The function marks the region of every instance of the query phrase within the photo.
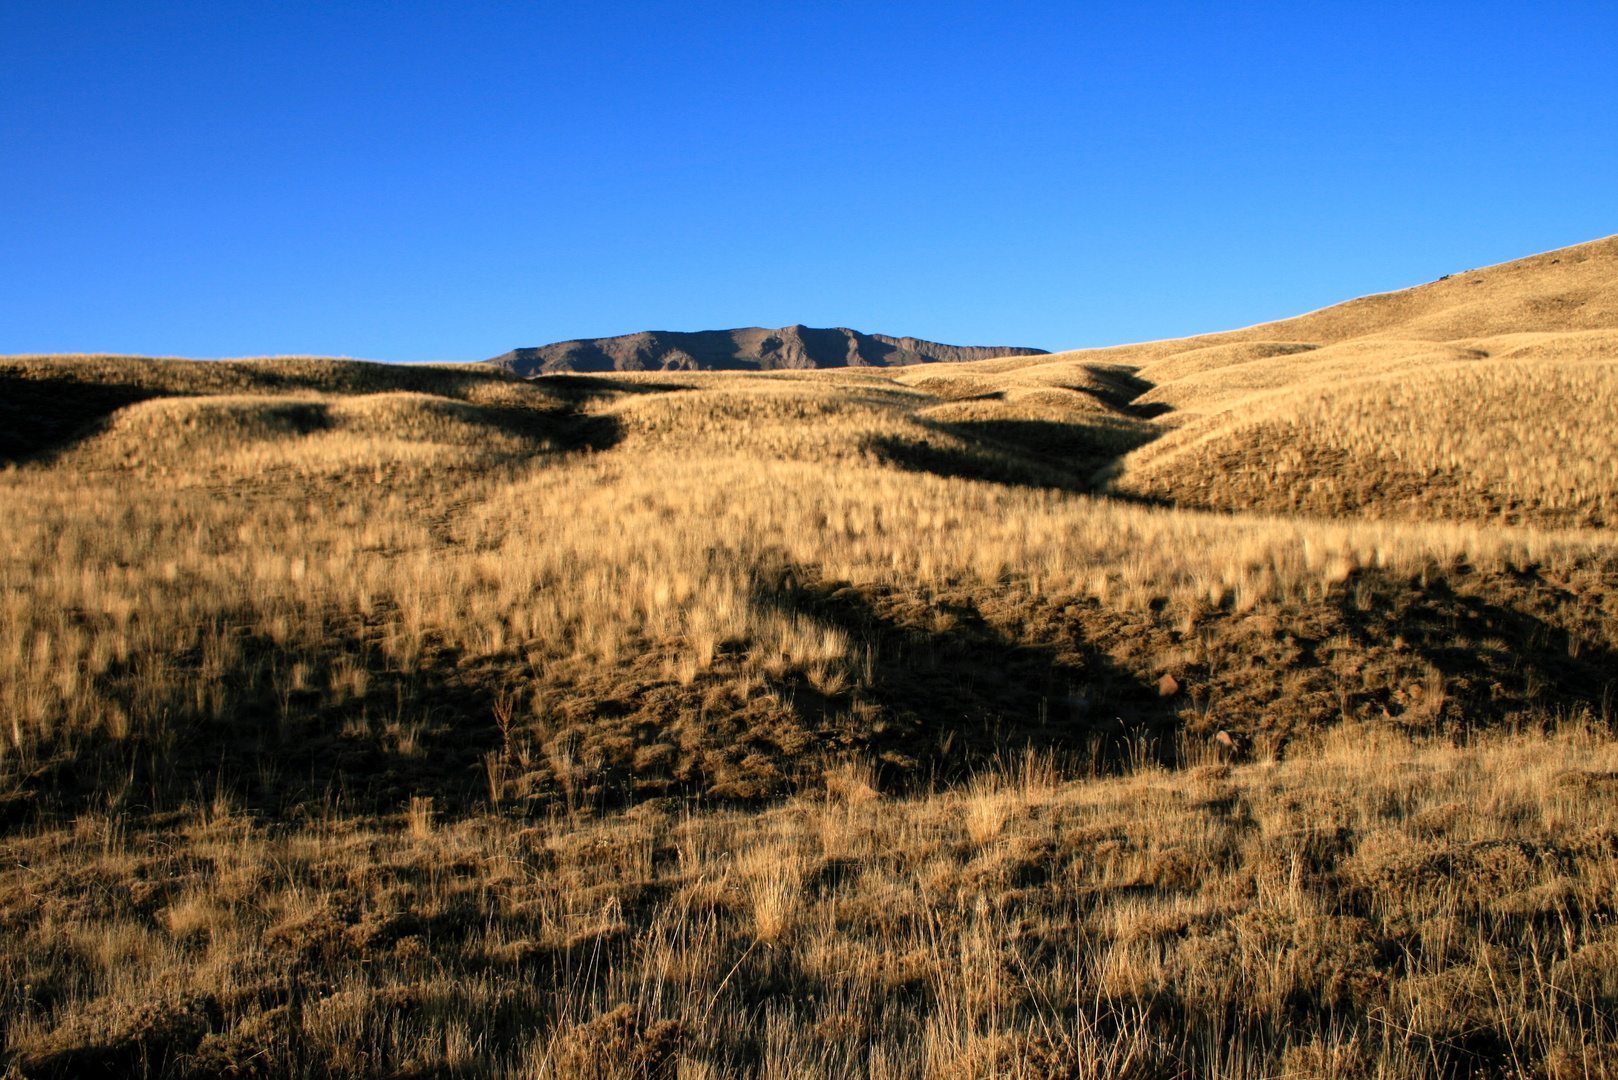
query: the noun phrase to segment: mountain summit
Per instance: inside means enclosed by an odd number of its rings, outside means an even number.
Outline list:
[[[861,333],[847,328],[813,328],[795,325],[777,329],[754,327],[729,330],[692,332],[651,331],[614,337],[565,341],[535,348],[519,348],[485,362],[524,376],[564,372],[683,370],[765,370],[849,367],[891,367],[924,363],[972,361],[1004,357],[1046,355],[1043,349],[984,346],[951,346],[914,338]]]

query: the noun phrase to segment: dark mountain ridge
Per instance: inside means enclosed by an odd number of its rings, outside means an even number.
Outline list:
[[[953,346],[912,338],[863,333],[846,328],[813,328],[795,325],[777,329],[754,327],[715,331],[685,332],[652,331],[614,337],[565,341],[535,348],[520,348],[484,362],[524,376],[565,372],[685,370],[771,370],[846,367],[891,367],[924,363],[969,361],[1011,356],[1045,355],[1045,350],[1015,347]]]

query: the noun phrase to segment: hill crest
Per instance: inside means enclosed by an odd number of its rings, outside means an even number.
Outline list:
[[[1358,339],[1448,342],[1518,333],[1560,333],[1618,328],[1618,234],[1489,266],[1447,274],[1437,280],[1389,292],[1365,295],[1295,316],[1226,331],[1111,346],[1072,349],[1048,354],[1051,360],[1132,366],[1152,382],[1161,382],[1151,367],[1162,360],[1216,347],[1325,346]],[[1013,361],[1004,368],[1023,366]]]

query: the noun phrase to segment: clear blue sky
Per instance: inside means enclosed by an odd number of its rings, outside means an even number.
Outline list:
[[[0,5],[0,352],[112,351],[170,355],[341,354],[388,360],[480,359],[519,345],[653,329],[838,324],[957,343],[1073,348],[1233,328],[1618,231],[1618,5],[1607,3],[1170,3],[440,4],[18,3]]]

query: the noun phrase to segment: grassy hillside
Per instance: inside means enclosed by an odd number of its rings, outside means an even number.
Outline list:
[[[1176,431],[1118,468],[1117,490],[1191,506],[1348,516],[1489,520],[1559,527],[1604,527],[1613,523],[1609,385],[1618,366],[1618,241],[1611,239],[1465,274],[1403,293],[1366,299],[1255,330],[1315,346],[1307,351],[1237,360],[1208,364],[1222,346],[1153,359],[1136,372],[1155,386],[1138,401],[1163,403],[1176,411]]]
[[[110,357],[0,358],[0,722],[0,1032],[8,1065],[23,1075],[516,1076],[1602,1076],[1618,1071],[1612,734],[1618,630],[1611,440],[1610,240],[1245,332],[1123,349],[906,369],[518,377],[486,367],[398,367],[319,359],[200,362]]]
[[[1394,374],[1342,379],[1263,396],[1224,411],[1214,421],[1190,425],[1126,462],[1121,488],[1205,507],[1319,515],[1482,520],[1565,528],[1603,528],[1618,524],[1618,461],[1610,431],[1618,406],[1618,332],[1592,332],[1533,343],[1482,341],[1494,349],[1488,360],[1438,361]]]
[[[1613,492],[1608,387],[1618,361],[1618,238],[1610,238],[1247,329],[1173,341],[984,362],[899,377],[903,382],[922,377],[947,396],[971,395],[1005,409],[1039,385],[1090,394],[1139,424],[1138,447],[1094,476],[1116,494],[1177,506],[1318,516],[1493,521],[1558,528],[1610,526]],[[1111,396],[1092,383],[1105,373],[1115,382]]]

